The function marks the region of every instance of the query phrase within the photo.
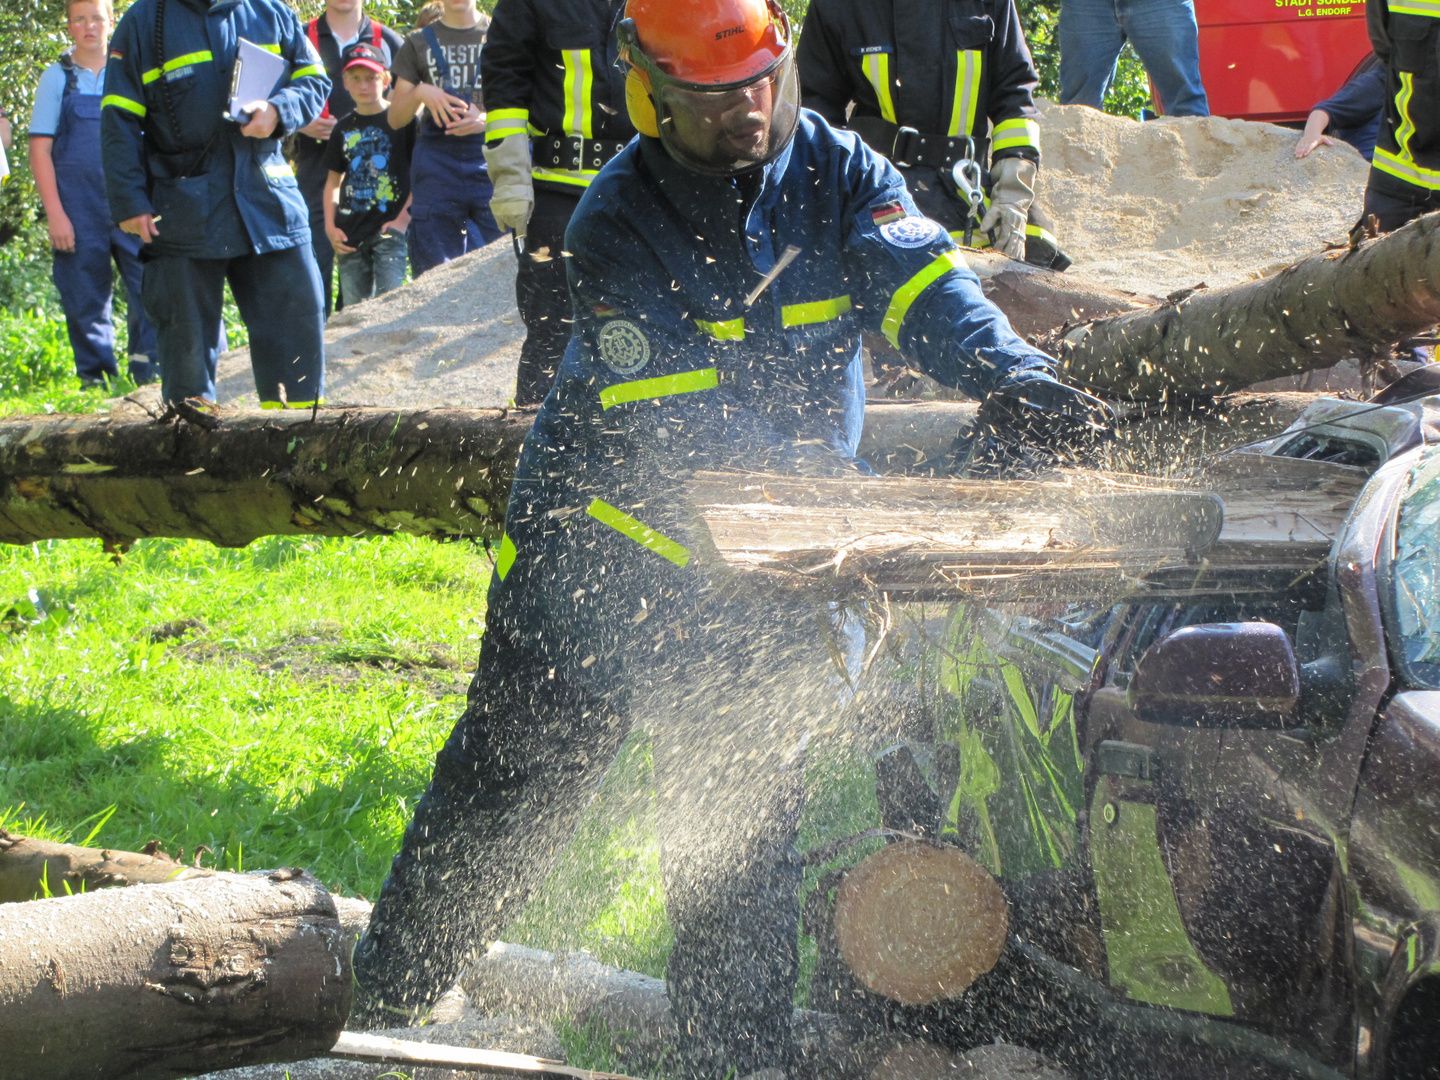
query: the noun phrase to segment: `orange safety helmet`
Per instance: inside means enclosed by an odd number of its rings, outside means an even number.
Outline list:
[[[621,57],[630,67],[626,82],[626,103],[633,125],[643,134],[659,137],[673,158],[696,171],[729,176],[765,165],[780,153],[793,137],[799,111],[798,81],[795,76],[790,22],[775,0],[629,0],[618,30]]]

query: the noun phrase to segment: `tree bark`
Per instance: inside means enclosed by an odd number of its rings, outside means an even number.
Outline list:
[[[166,425],[132,417],[25,417],[0,420],[0,543],[31,543],[39,540],[90,537],[118,546],[143,537],[199,538],[223,546],[242,546],[263,535],[363,536],[401,532],[438,538],[499,537],[518,449],[534,417],[534,410],[405,410],[357,409],[251,412],[220,410],[203,425],[185,420]],[[941,467],[957,435],[973,423],[976,405],[962,402],[879,402],[868,405],[861,453],[882,471],[930,473]],[[1213,431],[1232,441],[1279,431],[1316,395],[1233,395],[1202,416],[1184,419],[1184,438],[1192,441],[1200,430]],[[1126,429],[1140,453],[1155,446],[1164,418]]]
[[[1062,327],[1127,312],[1148,309],[1163,302],[1161,298],[1118,289],[1088,279],[1075,272],[1059,273],[1030,265],[987,250],[962,249],[966,264],[979,277],[985,296],[1004,312],[1016,332],[1030,338],[1040,337]]]
[[[1060,357],[1070,377],[1110,395],[1138,401],[1160,401],[1171,395],[1218,395],[1271,379],[1329,367],[1345,359],[1385,356],[1394,344],[1440,324],[1440,214],[1430,214],[1353,250],[1344,249],[1313,256],[1270,277],[1220,289],[1201,289],[1156,308],[1106,317],[1063,332],[1041,344]]]
[[[71,895],[111,887],[145,883],[153,884],[211,876],[215,871],[183,865],[160,851],[139,853],[63,844],[16,835],[0,829],[0,903],[22,902],[40,898],[47,888],[52,896]]]
[[[349,1012],[351,993],[349,951],[330,896],[319,883],[301,871],[282,870],[259,875],[216,874],[202,879],[0,905],[0,1080],[162,1080],[245,1064],[294,1060],[322,1054],[334,1044]]]
[[[907,841],[882,848],[848,871],[835,896],[834,936],[843,961],[868,990],[907,1005],[921,1005],[958,997],[980,976],[993,969],[1005,945],[1009,924],[1007,901],[998,884],[980,864],[956,848]]]

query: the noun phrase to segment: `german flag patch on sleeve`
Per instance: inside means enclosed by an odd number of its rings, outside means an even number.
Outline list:
[[[875,227],[879,227],[907,216],[907,212],[899,201],[893,200],[872,207],[871,213]]]

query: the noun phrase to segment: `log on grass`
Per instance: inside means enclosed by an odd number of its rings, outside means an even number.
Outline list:
[[[27,543],[49,538],[99,537],[113,545],[154,536],[199,538],[233,548],[267,535],[350,536],[407,533],[437,538],[499,536],[518,448],[534,417],[533,410],[450,410],[338,409],[330,410],[221,411],[167,424],[141,418],[77,416],[31,417],[0,420],[0,542]]]
[[[304,872],[284,870],[255,875],[217,874],[200,879],[0,905],[0,1080],[160,1080],[245,1064],[293,1060],[320,1055],[334,1045],[349,1012],[351,997],[349,948],[328,891]]]
[[[1359,247],[1318,254],[1263,279],[1217,289],[1200,289],[1155,308],[1106,317],[1066,331],[1043,345],[1059,356],[1070,376],[1103,392],[1138,401],[1161,401],[1168,395],[1217,395],[1267,380],[1332,366],[1342,360],[1385,356],[1396,343],[1428,331],[1440,321],[1440,214],[1435,212]]]
[[[909,841],[886,846],[848,871],[836,892],[833,921],[836,945],[844,962],[866,988],[905,1005],[923,1005],[958,997],[980,976],[994,968],[1004,948],[1009,928],[1008,904],[998,884],[980,864],[956,848]]]
[[[94,848],[48,841],[19,835],[0,829],[0,903],[22,902],[48,895],[61,896],[132,884],[154,884],[212,875],[214,871],[181,863],[160,851],[133,852]]]
[[[1190,481],[1066,469],[1059,479],[1027,481],[966,481],[914,478],[805,479],[764,474],[699,473],[688,487],[691,508],[706,528],[708,557],[754,588],[834,600],[883,594],[894,600],[965,599],[992,602],[1068,600],[1090,602],[1216,594],[1262,595],[1318,580],[1335,535],[1369,474],[1363,469],[1309,460],[1238,454],[1224,457]]]

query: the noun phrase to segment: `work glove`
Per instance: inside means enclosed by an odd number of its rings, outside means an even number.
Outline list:
[[[534,206],[534,192],[531,171],[531,155],[529,137],[524,133],[515,133],[487,146],[485,152],[487,170],[494,189],[490,204],[491,211],[500,229],[513,229],[517,237],[524,237]]]
[[[1031,370],[1015,374],[990,393],[980,405],[972,432],[956,441],[957,472],[968,477],[1024,478],[1056,465],[1073,464],[1114,437],[1115,414],[1103,400],[1059,381],[1047,371]]]
[[[1026,224],[1030,207],[1034,199],[1034,183],[1038,167],[1034,162],[1022,157],[1007,157],[991,163],[992,186],[990,206],[980,224],[980,229],[990,235],[992,248],[1012,259],[1023,260],[1025,253]]]

